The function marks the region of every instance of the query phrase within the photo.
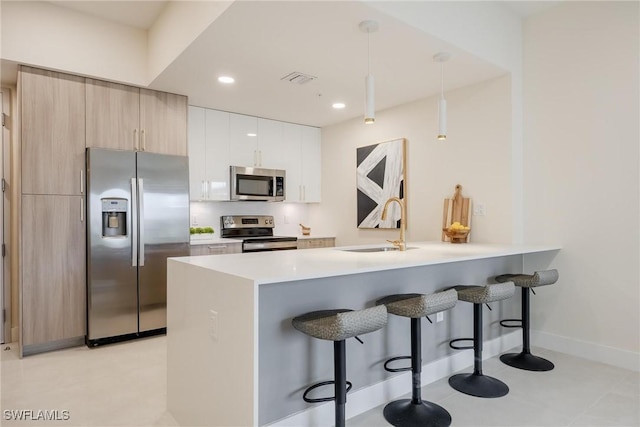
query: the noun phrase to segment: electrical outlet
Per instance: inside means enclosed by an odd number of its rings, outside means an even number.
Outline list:
[[[217,341],[219,336],[218,331],[219,327],[218,314],[215,310],[211,309],[209,315],[209,326],[208,330],[210,338],[214,341]]]
[[[198,225],[197,216],[198,215],[192,215],[192,219],[191,224],[192,226],[196,226]]]
[[[476,216],[484,216],[485,214],[485,205],[481,203],[478,203],[473,205],[473,215]]]
[[[444,320],[444,312],[438,312],[436,315],[436,323],[441,322]]]
[[[288,215],[284,215],[283,222],[284,224],[288,224],[290,223],[290,219]]]

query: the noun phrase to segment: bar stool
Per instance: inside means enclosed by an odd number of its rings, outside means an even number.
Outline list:
[[[311,386],[304,391],[303,398],[306,402],[314,403],[318,402],[335,401],[335,427],[345,427],[345,417],[346,395],[353,385],[346,380],[346,339],[354,337],[362,343],[357,336],[372,332],[383,328],[387,322],[387,310],[383,305],[370,308],[355,311],[346,309],[325,310],[312,312],[293,318],[292,323],[294,328],[310,336],[320,339],[334,341],[334,380],[321,382]],[[317,387],[334,384],[334,397],[310,398],[306,396]]]
[[[397,427],[420,426],[449,426],[451,422],[451,415],[444,408],[434,403],[421,400],[421,372],[422,368],[421,349],[421,317],[426,317],[431,323],[431,320],[426,316],[450,309],[457,303],[457,293],[453,288],[449,290],[428,295],[418,294],[401,294],[391,295],[378,300],[376,304],[386,306],[388,312],[393,314],[411,319],[411,356],[394,357],[385,362],[384,367],[388,372],[412,371],[412,398],[394,401],[386,405],[383,412],[385,419],[391,424]],[[389,368],[387,364],[401,359],[411,359],[411,367],[399,368]]]
[[[452,349],[474,349],[474,372],[469,374],[459,374],[449,377],[449,384],[455,389],[463,393],[478,397],[493,398],[504,396],[509,392],[508,386],[500,380],[482,374],[483,324],[482,305],[488,303],[511,298],[516,290],[512,281],[503,283],[491,284],[484,286],[460,286],[454,287],[458,292],[458,300],[473,303],[474,307],[474,333],[473,338],[464,338],[451,340],[449,344]],[[473,346],[456,346],[455,342],[473,340]]]
[[[536,272],[532,275],[520,274],[506,274],[495,277],[495,280],[501,283],[511,281],[517,286],[521,288],[521,311],[522,319],[504,319],[500,323],[503,327],[512,328],[522,328],[523,336],[523,350],[519,353],[508,353],[500,356],[500,360],[507,365],[524,370],[535,371],[549,371],[554,368],[554,364],[546,359],[531,354],[530,347],[530,290],[535,294],[534,287],[550,285],[556,283],[559,277],[557,270],[554,269]]]

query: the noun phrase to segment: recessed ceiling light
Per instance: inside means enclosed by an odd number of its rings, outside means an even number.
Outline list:
[[[233,77],[227,76],[222,76],[218,77],[218,79],[219,82],[225,84],[230,84],[235,82],[235,80]]]
[[[346,105],[345,104],[340,102],[335,102],[337,103],[333,103],[332,106],[335,109],[341,109],[345,108]]]
[[[247,136],[252,137],[254,137],[258,135],[254,133],[253,133],[247,133]]]

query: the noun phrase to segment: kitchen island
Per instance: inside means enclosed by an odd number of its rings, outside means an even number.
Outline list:
[[[528,246],[426,242],[408,244],[408,251],[360,252],[372,246],[347,247],[177,258],[168,259],[168,409],[181,425],[319,425],[331,423],[333,404],[311,405],[302,401],[302,392],[309,384],[333,378],[333,343],[310,338],[292,328],[291,318],[310,311],[334,308],[359,309],[372,306],[379,297],[395,293],[430,293],[459,284],[487,284],[498,274],[522,271],[525,257],[528,265],[538,269],[547,268],[560,246]],[[388,327],[364,337],[364,346],[353,340],[347,341],[347,375],[354,388],[348,395],[347,416],[353,416],[407,392],[411,380],[385,371],[382,365],[388,357],[409,354],[409,321],[390,315]],[[460,304],[445,314],[444,321],[423,327],[423,364],[435,363],[432,369],[422,370],[427,383],[471,364],[471,352],[454,352],[448,346],[448,339],[472,335],[472,309],[465,304]],[[498,319],[519,317],[519,297],[497,303],[485,317],[485,350],[493,345],[494,353],[519,345],[519,332],[507,332],[496,324]]]

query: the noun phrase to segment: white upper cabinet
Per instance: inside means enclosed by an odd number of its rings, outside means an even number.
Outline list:
[[[195,201],[218,200],[229,200],[229,113],[197,107],[189,106],[189,153],[190,199]]]
[[[206,147],[205,118],[205,109],[200,107],[188,106],[188,145],[189,167],[190,191],[190,200],[204,200],[206,197],[205,185],[206,175]]]
[[[258,149],[258,139],[257,135],[258,129],[258,120],[256,117],[230,113],[229,130],[229,154],[232,167],[233,166],[256,167],[260,165]]]
[[[321,128],[302,126],[302,137],[300,146],[302,171],[303,198],[302,202],[321,202]]]
[[[190,198],[195,201],[218,200],[230,200],[229,188],[230,166],[258,167],[272,169],[281,169],[286,171],[286,202],[319,202],[321,197],[321,152],[320,129],[311,127],[197,107],[189,107],[189,136]]]
[[[287,169],[287,162],[289,145],[283,135],[283,122],[273,120],[258,118],[258,133],[257,137],[258,147],[258,156],[259,163],[255,166],[272,169]]]
[[[221,200],[225,201],[230,200],[229,186],[230,174],[230,114],[226,112],[208,109],[206,109],[206,163],[207,167],[206,178],[206,188],[208,200]]]
[[[321,137],[320,128],[284,123],[284,139],[288,141],[289,147],[286,158],[288,162],[286,169],[287,173],[287,190],[286,201],[293,202],[321,202]]]

